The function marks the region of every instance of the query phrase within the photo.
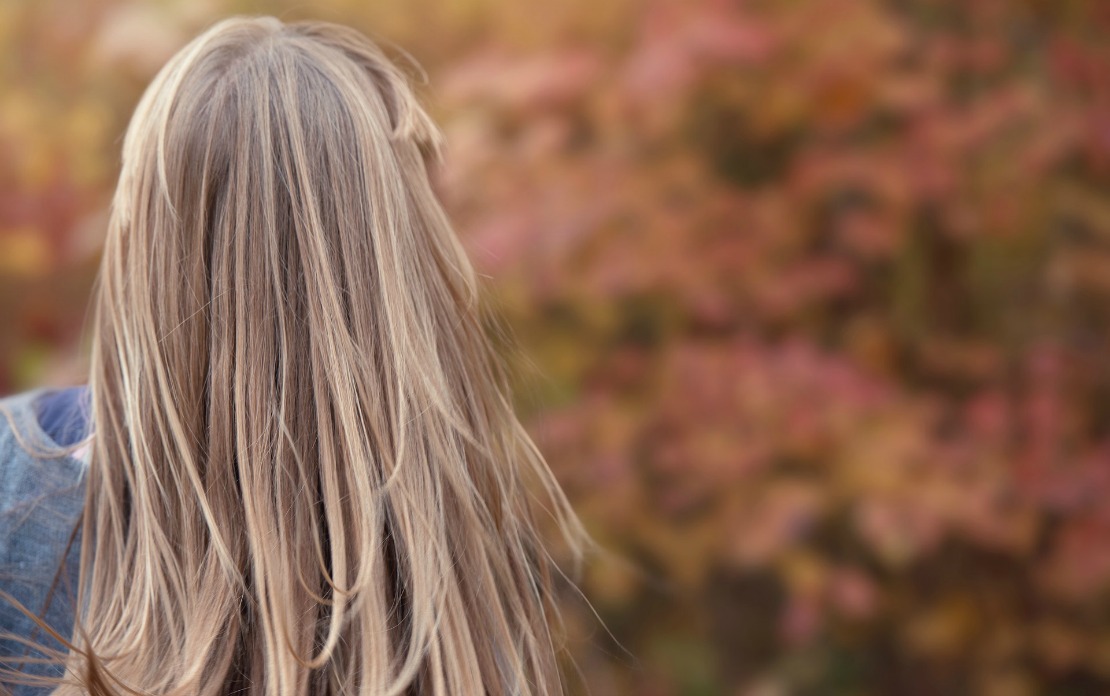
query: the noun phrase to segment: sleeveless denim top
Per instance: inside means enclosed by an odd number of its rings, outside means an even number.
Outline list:
[[[0,589],[6,594],[0,595],[0,666],[30,675],[62,676],[61,666],[34,664],[43,654],[20,641],[19,637],[64,653],[64,646],[11,603],[13,598],[68,640],[72,633],[80,542],[79,524],[84,507],[85,469],[84,452],[67,447],[87,438],[87,391],[82,386],[64,390],[38,389],[0,399]],[[48,687],[7,683],[0,674],[0,694],[4,686],[17,696],[31,696],[50,692]]]

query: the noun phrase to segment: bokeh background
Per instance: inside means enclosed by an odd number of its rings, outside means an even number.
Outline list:
[[[341,21],[410,52],[429,73],[421,94],[448,136],[448,158],[435,183],[522,350],[516,357],[521,412],[587,524],[609,553],[588,564],[579,584],[594,609],[568,592],[566,625],[575,693],[648,695],[965,694],[1008,696],[1110,693],[1110,39],[1110,3],[1103,0],[583,0],[326,0],[318,2],[0,0],[0,392],[83,380],[82,329],[125,126],[143,87],[167,57],[208,23],[234,13]]]

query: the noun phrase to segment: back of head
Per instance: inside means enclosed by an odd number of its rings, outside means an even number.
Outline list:
[[[80,679],[61,690],[182,694],[545,694],[561,692],[552,636],[549,562],[538,533],[536,509],[551,516],[573,546],[584,538],[555,481],[511,410],[505,380],[483,330],[475,276],[429,184],[426,168],[442,139],[400,72],[373,43],[351,29],[323,23],[284,24],[272,18],[236,18],[219,23],[184,48],[163,68],[141,100],[124,141],[123,164],[97,289],[91,383],[95,437],[89,472],[79,595],[85,598],[67,667]]]

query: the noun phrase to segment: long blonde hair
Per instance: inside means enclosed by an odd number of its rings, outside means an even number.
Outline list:
[[[588,540],[547,466],[512,410],[504,371],[492,350],[475,274],[430,184],[426,167],[441,155],[443,136],[417,101],[404,73],[374,43],[352,29],[327,23],[283,23],[273,18],[232,18],[213,26],[172,57],[142,97],[128,130],[95,300],[90,386],[94,432],[82,529],[78,612],[61,693],[256,694],[561,694],[551,561],[540,532],[550,527],[578,552]]]

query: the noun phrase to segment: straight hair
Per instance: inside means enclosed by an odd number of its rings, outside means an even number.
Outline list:
[[[489,336],[496,321],[484,307],[476,275],[431,185],[427,167],[442,159],[443,136],[416,98],[406,76],[374,42],[352,29],[330,23],[235,17],[218,23],[180,50],[149,84],[128,127],[94,301],[90,385],[93,434],[82,523],[77,616],[57,694],[340,695],[562,694],[552,560],[544,539],[553,534],[578,558],[589,541],[554,477],[513,411],[508,378]]]

